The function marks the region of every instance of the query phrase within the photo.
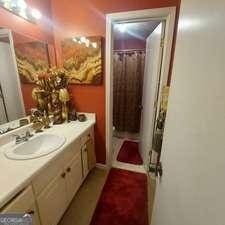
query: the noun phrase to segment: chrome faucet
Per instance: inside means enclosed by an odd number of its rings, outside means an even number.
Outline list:
[[[29,132],[31,131],[26,131],[26,132],[25,136],[22,136],[15,134],[12,135],[15,137],[15,144],[20,144],[20,143],[28,141],[28,140],[34,135]]]

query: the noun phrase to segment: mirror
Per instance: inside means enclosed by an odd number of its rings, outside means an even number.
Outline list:
[[[53,46],[35,39],[16,33],[7,29],[0,29],[0,134],[5,132],[2,131],[4,124],[20,119],[31,113],[30,112],[31,108],[35,108],[36,104],[32,98],[32,90],[38,75],[46,72],[50,66],[55,65],[54,50]]]
[[[23,102],[25,110],[26,115],[30,114],[29,113],[31,108],[35,108],[36,104],[32,98],[32,90],[35,86],[35,82],[37,79],[38,74],[46,73],[50,66],[50,61],[48,51],[48,44],[43,42],[38,41],[14,32],[12,32],[14,47],[17,65],[18,74],[20,82],[21,90],[23,98]]]

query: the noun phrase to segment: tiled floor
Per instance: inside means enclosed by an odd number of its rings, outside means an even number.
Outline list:
[[[123,169],[137,172],[146,173],[146,172],[143,165],[135,165],[127,163],[125,163],[117,161],[117,156],[122,145],[124,141],[125,140],[129,140],[129,139],[114,137],[113,138],[113,160],[112,165],[113,167]],[[134,141],[133,139],[132,141]]]
[[[69,207],[58,225],[89,225],[96,206],[101,193],[103,187],[107,177],[108,172],[109,171],[95,168],[88,176],[72,201]],[[148,177],[148,205],[149,217],[149,221],[151,221],[151,217],[154,197],[155,187],[155,180]]]
[[[108,171],[95,168],[91,173],[90,173],[86,179],[76,195],[72,201],[68,209],[65,213],[63,217],[58,225],[89,225],[90,222],[99,198],[106,179],[107,177]]]

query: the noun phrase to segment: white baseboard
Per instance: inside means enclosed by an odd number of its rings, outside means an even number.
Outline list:
[[[108,168],[106,164],[98,163],[96,163],[96,168],[107,170]]]

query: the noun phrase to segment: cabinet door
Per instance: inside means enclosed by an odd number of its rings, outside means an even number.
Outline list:
[[[87,146],[88,145],[84,144],[81,149],[82,163],[83,175],[83,179],[86,177],[89,171],[88,166],[88,157],[87,150]]]
[[[66,173],[67,173],[66,177],[66,181],[67,199],[67,204],[69,204],[73,198],[80,186],[82,182],[82,168],[81,153],[77,154],[71,162],[66,169]]]
[[[1,213],[28,213],[32,215],[33,225],[40,225],[39,217],[38,212],[35,201],[33,193],[31,186],[30,186],[21,193],[6,206]]]
[[[65,179],[66,174],[63,172],[59,174],[58,174],[53,181],[49,184],[45,190],[41,192],[37,199],[38,206],[42,225],[57,225],[61,217],[65,211],[67,206],[66,201],[66,190]]]
[[[95,148],[94,144],[94,140],[91,138],[87,141],[86,145],[87,149],[88,163],[88,169],[90,170],[94,168],[96,164]]]
[[[58,157],[53,161],[45,168],[44,167],[33,180],[32,182],[35,195],[38,196],[48,185],[61,171],[63,166],[63,161],[62,157]]]

